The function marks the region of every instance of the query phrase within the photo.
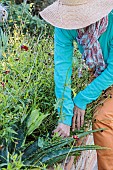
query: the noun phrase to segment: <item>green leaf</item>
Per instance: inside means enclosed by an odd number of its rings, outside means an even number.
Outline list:
[[[32,111],[28,119],[27,124],[28,132],[27,130],[27,135],[29,135],[35,130],[39,127],[42,122],[48,115],[49,114],[45,114],[45,115],[41,113],[40,112],[39,110],[36,110]]]
[[[6,131],[13,134],[17,134],[18,133],[14,131],[11,127],[7,127]]]
[[[35,109],[37,110],[33,110],[31,113],[27,122],[27,128],[29,128],[34,122],[35,124],[35,122],[38,118],[40,113],[39,110]]]
[[[47,164],[52,165],[54,162],[55,164],[55,158],[57,161],[58,157],[61,157],[62,155],[63,159],[65,155],[66,156],[69,152],[69,155],[75,155],[76,151],[77,152],[88,150],[104,149],[108,149],[105,147],[103,148],[99,146],[92,145],[88,145],[86,146],[81,146],[73,147],[72,149],[68,148],[60,149],[57,151],[51,152],[44,156],[40,161],[40,162],[39,162],[35,164],[35,165],[39,165],[40,163],[41,162],[42,163],[49,163]]]
[[[81,138],[92,133],[98,132],[104,130],[106,130],[106,128],[99,128],[99,129],[87,131],[88,132],[81,133],[77,135],[80,139]]]
[[[68,145],[68,146],[73,142],[77,143],[76,142],[76,140],[71,137],[63,139],[62,139],[59,141],[55,141],[54,143],[48,144],[47,145],[40,149],[39,148],[37,145],[37,142],[34,143],[25,150],[23,155],[24,161],[24,162],[26,165],[30,164],[34,164],[34,162],[40,161],[40,159],[44,157],[45,154],[46,156],[50,153],[52,152],[56,152],[60,150],[65,146]],[[77,135],[80,138],[92,133],[93,132],[95,132],[103,130],[104,129],[96,129],[98,130],[93,130],[82,133]],[[57,159],[56,157],[55,159]]]
[[[39,137],[38,142],[38,146],[41,148],[43,148],[44,144],[44,142],[43,138]]]

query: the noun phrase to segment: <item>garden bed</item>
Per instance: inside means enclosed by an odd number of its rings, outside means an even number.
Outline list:
[[[27,169],[37,168],[37,170],[47,168],[49,164],[53,163],[56,170],[58,169],[59,165],[57,166],[60,159],[67,157],[75,140],[71,137],[67,139],[60,139],[56,133],[53,137],[51,135],[53,130],[57,124],[58,119],[56,110],[58,106],[58,101],[56,101],[54,93],[54,41],[53,39],[54,31],[53,27],[42,21],[36,16],[32,16],[32,4],[28,4],[24,3],[20,5],[17,5],[9,1],[1,0],[9,6],[8,10],[9,16],[7,22],[1,24],[0,35],[0,83],[0,156],[0,168],[2,167],[8,170],[16,170],[24,167]],[[77,49],[76,43],[75,46],[75,54],[73,58],[73,76],[72,91],[74,96],[88,84],[88,72],[84,69],[82,78],[78,78],[78,71],[81,55]],[[74,133],[79,136],[83,135],[85,129],[88,128],[91,121],[93,107],[91,104],[87,109],[87,113],[85,117],[85,123],[83,128],[79,131]],[[78,154],[82,150],[93,149],[97,148],[95,146],[80,148],[79,145],[77,149],[73,147],[72,155]],[[73,158],[72,157],[70,164],[73,162]],[[78,159],[80,163],[82,158]],[[61,149],[62,153],[58,153]],[[56,157],[54,157],[54,153],[56,153]],[[70,136],[73,136],[72,131]],[[85,132],[84,136],[88,134]],[[53,156],[51,162],[51,155]],[[48,155],[50,160],[48,160]]]

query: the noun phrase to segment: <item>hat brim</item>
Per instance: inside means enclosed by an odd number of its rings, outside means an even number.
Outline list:
[[[57,1],[55,2],[51,5],[46,8],[42,11],[40,13],[41,17],[46,21],[52,25],[56,27],[67,29],[76,29],[83,28],[96,22],[102,18],[108,15],[113,8],[113,0],[89,0],[88,3],[81,5],[72,6],[62,5]]]

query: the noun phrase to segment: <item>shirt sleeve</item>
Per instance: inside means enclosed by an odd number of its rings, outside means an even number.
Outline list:
[[[74,104],[78,107],[84,110],[86,109],[87,104],[88,104],[95,100],[101,95],[103,90],[105,90],[112,85],[113,85],[113,40],[111,40],[110,47],[109,56],[107,62],[107,68],[96,78],[82,91],[80,91],[74,99]]]
[[[55,28],[54,41],[54,61],[55,67],[54,72],[55,88],[55,92],[57,100],[58,105],[57,109],[60,116],[59,122],[61,122],[63,123],[71,126],[72,119],[73,113],[74,104],[71,95],[71,83],[72,67],[73,49],[73,39],[68,30],[61,29],[59,28]]]

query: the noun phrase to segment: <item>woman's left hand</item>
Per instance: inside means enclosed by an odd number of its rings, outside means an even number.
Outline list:
[[[72,124],[72,129],[74,132],[76,125],[77,127],[77,128],[79,131],[81,126],[82,127],[84,123],[84,120],[85,110],[83,110],[79,108],[75,105],[74,110],[74,114]]]

